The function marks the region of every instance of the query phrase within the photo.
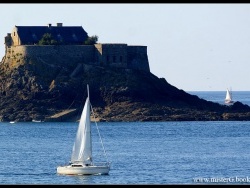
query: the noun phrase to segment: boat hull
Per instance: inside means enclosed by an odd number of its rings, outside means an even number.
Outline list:
[[[58,174],[71,175],[87,175],[104,174],[108,174],[110,169],[110,167],[108,166],[88,166],[74,167],[70,166],[72,165],[69,165],[65,166],[61,166],[57,167],[57,172]]]
[[[233,104],[235,102],[233,101],[229,101],[225,100],[225,104]]]

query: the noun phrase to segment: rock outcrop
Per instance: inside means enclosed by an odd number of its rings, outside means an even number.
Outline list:
[[[170,84],[163,78],[159,78],[151,73],[138,70],[115,68],[105,68],[71,61],[65,57],[55,59],[51,58],[43,59],[39,58],[19,57],[21,58],[12,59],[3,58],[0,67],[0,117],[1,121],[32,121],[33,119],[47,121],[76,121],[79,117],[84,104],[87,93],[85,85],[89,84],[90,92],[90,99],[95,112],[96,118],[100,121],[211,121],[234,120],[250,120],[250,107],[239,102],[231,106],[223,105],[202,99],[197,96],[189,94],[182,90],[175,87]]]

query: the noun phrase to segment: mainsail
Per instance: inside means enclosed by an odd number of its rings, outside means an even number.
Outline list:
[[[232,97],[230,91],[227,89],[225,100],[226,103],[230,103],[232,101]]]
[[[73,147],[71,158],[71,163],[80,164],[91,164],[92,160],[92,144],[91,131],[90,122],[91,124],[90,117],[90,107],[89,92],[89,88],[87,84],[87,88],[88,94],[82,114],[80,120],[79,125],[76,136],[75,141]]]

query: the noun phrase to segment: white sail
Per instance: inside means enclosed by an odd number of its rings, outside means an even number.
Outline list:
[[[76,136],[72,152],[71,158],[71,162],[77,164],[77,163],[84,164],[91,164],[92,160],[92,143],[90,121],[90,109],[89,90],[87,86],[88,94],[82,114],[80,120],[79,125]]]
[[[230,91],[229,90],[228,88],[226,92],[225,103],[229,104],[227,103],[234,103],[232,99],[232,95]]]
[[[225,100],[230,101],[232,100],[231,97],[230,91],[227,89]]]

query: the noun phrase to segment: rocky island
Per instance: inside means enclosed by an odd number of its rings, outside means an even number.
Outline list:
[[[89,83],[90,97],[96,118],[100,121],[194,121],[203,121],[250,120],[250,107],[239,102],[229,106],[205,100],[177,88],[169,83],[163,78],[159,78],[151,72],[148,60],[146,46],[131,46],[126,44],[114,43],[101,44],[99,43],[86,43],[90,38],[85,30],[81,27],[77,27],[63,26],[61,22],[54,26],[50,25],[46,26],[15,26],[11,34],[9,32],[5,38],[5,55],[2,59],[0,66],[0,121],[30,121],[34,120],[51,121],[77,121],[80,115],[87,95],[85,86]]]

